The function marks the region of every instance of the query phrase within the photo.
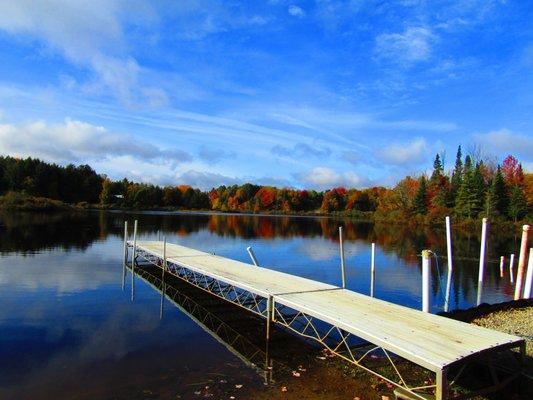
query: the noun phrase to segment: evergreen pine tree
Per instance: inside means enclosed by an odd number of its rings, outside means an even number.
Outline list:
[[[436,154],[436,155],[433,166],[434,168],[432,175],[430,179],[433,182],[438,181],[440,177],[443,173],[443,166],[441,162],[439,154]]]
[[[477,216],[481,211],[483,207],[483,200],[485,197],[486,188],[484,179],[482,171],[483,169],[483,162],[481,161],[477,163],[473,173],[472,178],[471,186],[469,196],[469,206],[473,217]]]
[[[509,201],[508,212],[509,217],[511,217],[515,222],[524,216],[527,210],[527,203],[524,195],[519,185],[515,185],[511,190]]]
[[[465,159],[465,163],[462,169],[461,183],[457,191],[457,194],[455,202],[455,211],[459,216],[468,217],[473,217],[472,212],[470,200],[472,191],[473,173],[472,163],[471,159],[468,154]]]
[[[507,189],[503,175],[500,168],[499,164],[497,170],[491,182],[490,188],[487,192],[486,201],[486,208],[487,216],[503,216],[507,214],[509,201],[508,196]]]
[[[423,215],[427,214],[427,188],[426,177],[422,176],[419,182],[419,186],[414,198],[413,203],[413,213],[419,215]]]
[[[461,146],[459,145],[458,147],[455,164],[451,179],[451,194],[450,199],[452,208],[455,203],[458,192],[462,182],[463,171],[463,167],[462,156]]]

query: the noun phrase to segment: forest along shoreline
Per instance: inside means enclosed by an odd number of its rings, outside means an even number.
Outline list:
[[[265,215],[299,215],[348,217],[363,221],[394,221],[421,224],[441,223],[446,215],[454,216],[454,223],[467,225],[484,217],[496,223],[514,223],[531,220],[533,209],[533,173],[525,173],[519,161],[510,154],[499,164],[474,155],[463,155],[459,145],[453,168],[447,170],[440,155],[436,154],[431,175],[406,176],[391,188],[376,186],[363,189],[336,187],[323,191],[265,186],[247,183],[203,190],[186,185],[164,186],[130,181],[126,178],[115,181],[95,171],[88,165],[75,165],[60,166],[32,158],[0,157],[0,209],[34,210],[43,211],[84,209],[213,212]]]

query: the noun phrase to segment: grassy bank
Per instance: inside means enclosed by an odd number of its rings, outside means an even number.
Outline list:
[[[82,208],[76,206],[64,203],[60,201],[47,198],[30,196],[17,192],[9,192],[0,197],[0,209],[4,210],[23,211],[61,211],[78,210]]]

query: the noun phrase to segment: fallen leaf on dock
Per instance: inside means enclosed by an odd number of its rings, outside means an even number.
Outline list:
[[[283,386],[281,389],[282,392],[287,392],[287,390],[288,390],[286,386]]]
[[[241,384],[235,384],[235,388],[239,389],[243,387],[243,385]]]
[[[300,377],[301,375],[299,372],[295,371],[293,371],[292,374],[294,377]]]

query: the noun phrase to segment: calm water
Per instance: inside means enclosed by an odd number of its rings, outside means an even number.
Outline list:
[[[260,387],[264,378],[244,361],[251,347],[262,354],[262,324],[228,304],[213,299],[178,282],[168,282],[174,301],[160,296],[156,275],[135,278],[135,300],[131,302],[131,278],[129,274],[122,289],[122,236],[124,220],[139,219],[140,239],[156,239],[165,235],[168,241],[248,262],[246,247],[251,245],[263,266],[333,284],[340,284],[337,230],[341,224],[345,227],[347,276],[349,289],[368,294],[370,289],[370,251],[372,242],[376,242],[376,297],[416,308],[421,308],[421,278],[419,252],[429,247],[441,255],[445,254],[445,231],[372,224],[321,218],[260,217],[254,216],[161,214],[155,213],[129,214],[109,212],[44,215],[32,213],[0,215],[0,399],[125,398],[176,398],[176,394],[193,396],[197,387],[217,379]],[[476,304],[479,248],[479,232],[454,233],[455,270],[449,304],[451,309],[468,307]],[[498,256],[518,251],[518,236],[494,231],[490,238],[489,255],[481,301],[493,303],[512,299],[512,288],[507,265],[504,279],[499,278]],[[443,310],[446,281],[446,258],[439,258],[440,274],[434,269],[432,291],[434,313]],[[233,336],[242,334],[242,343],[229,346],[209,330],[221,325]],[[303,342],[287,337],[286,347],[304,347]],[[274,355],[285,343],[272,344]]]

